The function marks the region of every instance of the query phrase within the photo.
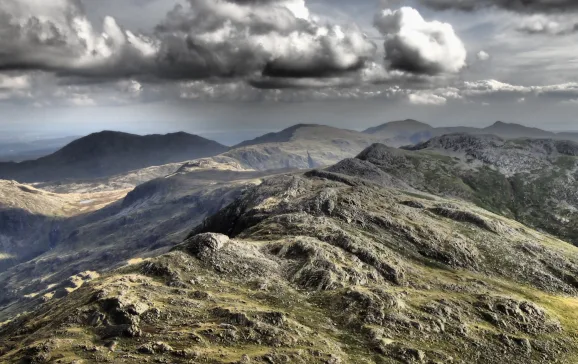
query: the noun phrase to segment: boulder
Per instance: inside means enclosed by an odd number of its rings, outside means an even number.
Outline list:
[[[210,255],[220,250],[229,239],[226,235],[214,233],[202,233],[194,236],[185,241],[185,242],[180,248],[188,253],[197,257],[201,257],[206,255]]]

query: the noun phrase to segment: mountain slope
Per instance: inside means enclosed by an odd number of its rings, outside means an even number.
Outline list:
[[[408,119],[404,120],[396,121],[386,123],[375,127],[369,128],[362,132],[369,134],[376,134],[383,135],[390,138],[396,137],[400,134],[412,134],[423,131],[428,130],[434,128],[432,126],[412,119]]]
[[[6,181],[0,180],[0,273],[9,267],[37,256],[54,247],[60,235],[60,225],[65,219],[99,210],[124,197],[129,190],[123,190],[81,194],[56,194],[44,191],[12,181]]]
[[[0,291],[4,292],[0,297],[0,322],[29,309],[48,297],[61,296],[69,278],[86,271],[106,271],[149,256],[165,252],[184,238],[191,228],[235,199],[243,189],[260,182],[262,178],[275,172],[244,172],[200,169],[183,171],[144,183],[128,193],[119,191],[82,194],[55,194],[37,190],[42,196],[47,195],[63,203],[66,209],[60,204],[51,210],[46,209],[29,211],[0,208]],[[94,211],[88,210],[98,205],[104,196],[116,197],[113,203]],[[44,206],[34,201],[34,197],[21,196],[22,206]]]
[[[17,318],[0,328],[0,360],[9,363],[23,361],[147,362],[250,363],[450,363],[542,363],[546,362],[575,363],[578,356],[578,317],[576,313],[578,286],[578,248],[466,203],[384,187],[358,177],[317,170],[306,174],[277,176],[245,191],[242,196],[198,227],[185,242],[168,254],[92,279],[62,298],[49,300],[35,312]]]
[[[506,123],[499,121],[488,127],[484,128],[479,131],[480,134],[491,134],[505,138],[511,139],[518,138],[555,138],[557,134],[550,132],[537,128],[533,128],[518,124],[510,123]]]
[[[181,133],[141,136],[117,132],[104,131],[87,136],[74,141],[58,151],[48,156],[32,161],[17,163],[0,163],[0,179],[13,179],[22,182],[40,182],[71,179],[81,179],[105,177],[137,169],[200,158],[212,156],[228,150],[228,148],[213,141],[189,134]]]
[[[506,140],[493,136],[477,136],[462,134],[454,134],[434,138],[429,141],[404,150],[395,149],[378,144],[367,149],[356,158],[359,162],[352,168],[352,163],[346,161],[331,168],[330,171],[358,174],[363,172],[395,177],[416,189],[439,195],[455,197],[473,202],[496,213],[513,218],[532,227],[546,231],[572,243],[578,244],[578,231],[575,227],[578,220],[578,192],[575,187],[578,176],[578,144],[572,142],[553,140],[529,139]]]
[[[305,169],[331,165],[342,159],[354,156],[371,144],[382,140],[381,138],[354,131],[319,125],[299,124],[276,133],[271,133],[247,142],[242,143],[236,146],[231,150],[205,162],[227,165],[237,165],[242,168],[250,170],[269,170],[291,168]]]

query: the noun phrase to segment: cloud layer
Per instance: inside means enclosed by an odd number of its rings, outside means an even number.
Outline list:
[[[192,79],[250,77],[261,76],[277,78],[331,77],[360,70],[374,57],[376,48],[355,25],[345,26],[318,23],[311,17],[303,0],[242,1],[238,0],[189,0],[188,6],[176,6],[150,35],[140,35],[124,29],[111,17],[105,17],[101,33],[87,19],[79,2],[72,0],[57,0],[50,2],[35,0],[5,0],[0,6],[0,69],[7,70],[35,69],[55,72],[59,74],[107,78],[147,75],[168,79]]]
[[[532,13],[539,12],[557,12],[578,11],[578,2],[574,0],[419,0],[424,4],[437,10],[456,9],[466,11],[471,11],[493,7],[500,8],[512,11]]]
[[[32,103],[37,106],[56,105],[118,105],[166,100],[295,101],[376,98],[401,100],[412,105],[440,106],[460,102],[492,102],[495,95],[512,96],[512,100],[537,97],[560,101],[577,99],[578,95],[570,84],[560,85],[565,77],[549,82],[558,86],[514,86],[525,82],[539,84],[535,79],[506,78],[512,69],[522,71],[537,59],[542,60],[566,54],[554,42],[561,44],[577,29],[572,13],[578,6],[566,0],[476,0],[419,0],[433,9],[482,10],[490,18],[498,13],[497,41],[493,45],[480,43],[472,37],[475,27],[444,14],[444,22],[431,19],[437,13],[427,12],[427,20],[416,7],[397,7],[401,1],[387,1],[368,24],[376,9],[355,20],[365,27],[346,20],[336,21],[316,16],[315,11],[323,10],[317,1],[309,8],[304,0],[183,0],[167,14],[160,13],[155,26],[143,31],[131,31],[110,16],[99,19],[86,11],[81,0],[1,0],[0,5],[0,101],[13,100],[17,103]],[[531,37],[547,43],[543,49],[523,49],[520,45],[530,33],[551,35],[556,37]],[[567,64],[550,63],[540,69],[558,74],[566,71]],[[504,49],[515,49],[519,52],[504,58]],[[467,18],[473,14],[451,12]],[[497,77],[492,73],[495,69],[501,72]],[[510,83],[494,81],[494,77]]]
[[[524,33],[533,34],[541,34],[558,36],[571,34],[574,33],[578,33],[578,22],[573,17],[570,19],[556,19],[543,15],[535,15],[522,19],[516,30]]]

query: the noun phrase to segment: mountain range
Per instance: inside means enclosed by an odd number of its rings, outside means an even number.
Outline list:
[[[412,145],[429,140],[433,137],[456,133],[465,133],[473,135],[492,134],[506,139],[523,138],[543,138],[578,141],[578,133],[555,133],[520,125],[498,122],[486,128],[458,127],[446,127],[436,128],[418,121],[409,119],[388,123],[360,132],[313,124],[299,124],[275,133],[271,133],[241,143],[230,148],[201,137],[185,133],[140,136],[125,133],[106,131],[89,135],[74,141],[57,151],[41,158],[18,163],[10,162],[0,163],[0,179],[10,179],[25,183],[40,183],[50,189],[59,183],[77,182],[84,180],[93,185],[96,178],[106,179],[115,178],[117,188],[121,184],[128,188],[177,170],[180,166],[171,164],[208,158],[202,162],[230,169],[232,167],[244,170],[262,170],[292,168],[312,168],[331,165],[345,158],[353,157],[373,143],[383,143],[393,147]]]
[[[117,270],[77,272],[62,284],[38,279],[36,289],[45,287],[42,295],[30,293],[26,299],[31,312],[14,318],[0,327],[0,359],[6,362],[101,361],[141,363],[150,361],[224,363],[425,363],[429,362],[494,363],[500,361],[512,363],[574,362],[578,355],[578,318],[576,314],[578,287],[578,249],[560,240],[466,202],[398,186],[398,179],[390,179],[391,187],[372,177],[393,159],[388,147],[374,144],[361,153],[358,158],[330,168],[260,177],[203,221],[190,221],[190,231],[171,251],[142,257]],[[116,208],[142,205],[159,193],[157,182],[139,187]],[[371,174],[359,168],[345,168],[345,163],[377,167]],[[15,268],[15,272],[37,269],[40,259],[34,265]],[[58,260],[59,267],[67,264],[70,252]],[[173,192],[182,193],[188,189],[176,184]],[[74,250],[72,244],[52,258]]]
[[[304,123],[228,148],[184,133],[143,137],[111,132],[94,134],[71,143],[47,158],[21,164],[17,181],[0,181],[0,330],[0,362],[17,362],[334,363],[575,363],[578,358],[578,233],[574,227],[578,221],[578,145],[569,134],[559,134],[499,122],[488,128],[437,128],[407,119],[360,132]],[[170,156],[171,140],[176,150],[195,141],[193,151],[207,154],[194,158],[189,150]]]
[[[434,137],[448,134],[461,133],[476,135],[495,135],[505,139],[526,138],[548,138],[553,139],[578,141],[578,134],[574,132],[565,132],[557,133],[513,123],[506,123],[499,121],[485,128],[465,127],[461,126],[455,127],[436,127],[411,119],[391,122],[365,130],[364,133],[374,135],[389,140],[388,145],[396,147],[415,144],[426,141]]]

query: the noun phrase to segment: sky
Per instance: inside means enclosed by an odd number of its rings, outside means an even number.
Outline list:
[[[315,123],[360,130],[393,120],[413,118],[438,126],[487,126],[498,120],[555,130],[578,130],[578,1],[572,0],[117,0],[1,0],[0,5],[0,140],[29,139],[83,134],[106,129],[142,133],[160,133],[184,130],[231,144],[247,138],[300,123]]]

